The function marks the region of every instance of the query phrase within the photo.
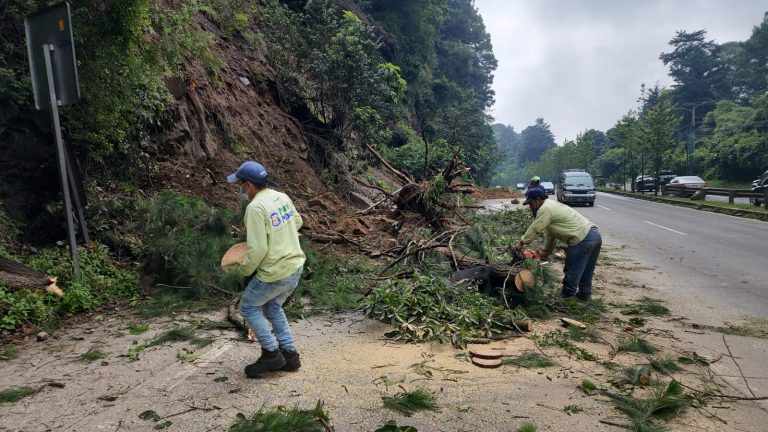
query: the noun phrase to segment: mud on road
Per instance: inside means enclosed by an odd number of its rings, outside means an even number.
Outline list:
[[[18,357],[0,363],[0,390],[22,386],[39,387],[40,391],[13,404],[0,405],[0,431],[146,431],[163,424],[176,431],[226,431],[239,413],[250,414],[260,409],[279,406],[311,408],[322,399],[336,431],[372,431],[391,420],[426,431],[514,431],[524,423],[534,423],[540,431],[613,431],[621,428],[605,423],[628,424],[627,419],[600,395],[587,396],[579,387],[585,378],[604,388],[617,374],[614,364],[626,366],[647,363],[645,355],[615,352],[616,339],[627,333],[627,316],[620,314],[616,308],[642,296],[653,296],[657,289],[633,279],[629,268],[638,264],[623,259],[620,250],[608,250],[596,276],[596,294],[613,307],[595,326],[602,341],[575,343],[598,357],[598,361],[578,360],[558,347],[538,348],[534,339],[560,327],[556,320],[537,322],[531,335],[492,343],[510,357],[529,351],[547,354],[556,364],[544,369],[528,369],[507,364],[497,369],[481,369],[470,364],[465,350],[437,344],[399,344],[383,337],[389,327],[356,313],[308,318],[292,323],[304,366],[296,373],[277,373],[257,380],[245,379],[242,369],[260,354],[258,344],[246,342],[236,330],[216,327],[227,322],[224,310],[201,314],[184,314],[146,321],[149,331],[132,336],[127,325],[144,321],[128,311],[93,316],[86,322],[62,327],[47,342],[27,341],[16,347]],[[646,325],[633,331],[664,350],[660,355],[674,358],[693,351],[715,362],[709,366],[684,366],[686,370],[674,376],[685,384],[698,388],[717,383],[725,393],[749,394],[717,333],[693,328],[684,317],[646,317]],[[761,431],[768,422],[768,414],[756,402],[715,402],[702,409],[690,408],[667,425],[670,430],[713,431],[728,430]],[[383,408],[382,396],[422,388],[434,393],[440,412],[418,412],[410,417]],[[198,336],[212,339],[212,343],[202,348],[184,341],[167,343],[144,349],[133,362],[126,354],[162,332],[179,327],[194,327]],[[729,335],[728,340],[733,350],[743,345],[765,345],[765,340]],[[89,361],[82,358],[83,354],[98,350],[104,357]],[[139,418],[140,413],[153,410],[161,420]],[[583,411],[566,413],[565,406],[579,406]],[[766,394],[768,389],[752,387],[753,391]],[[669,381],[664,375],[655,378]]]

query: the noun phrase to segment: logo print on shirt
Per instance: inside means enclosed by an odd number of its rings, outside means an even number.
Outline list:
[[[291,219],[294,213],[290,208],[290,205],[286,204],[270,214],[270,218],[272,227],[275,228],[279,227],[283,222],[286,222]]]

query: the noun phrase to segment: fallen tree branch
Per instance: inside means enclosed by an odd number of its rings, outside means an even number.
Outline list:
[[[422,251],[436,248],[445,247],[448,245],[441,243],[439,244],[429,245],[417,248],[401,256],[386,267],[378,274],[382,275],[388,270],[401,261],[415,254],[422,252]]]
[[[379,186],[370,184],[356,177],[353,177],[354,180],[359,183],[365,187],[372,189],[378,190],[384,194],[389,198],[393,198],[394,195]]]
[[[727,349],[729,355],[737,367],[740,374],[742,378],[745,383],[746,387],[754,399],[755,395],[750,386],[747,379],[744,374],[741,367],[733,355],[729,346],[726,340],[725,334],[723,334],[722,339],[724,344]]]
[[[373,147],[368,144],[365,145],[368,149],[383,165],[400,179],[407,183],[414,183],[414,180],[405,174],[395,168],[380,155]]]

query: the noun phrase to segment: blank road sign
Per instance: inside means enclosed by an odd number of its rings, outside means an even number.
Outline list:
[[[49,104],[49,90],[43,50],[45,45],[52,45],[51,58],[55,88],[58,105],[65,105],[78,102],[80,98],[79,86],[69,4],[64,2],[42,10],[25,18],[25,27],[32,82],[36,108],[41,109]]]

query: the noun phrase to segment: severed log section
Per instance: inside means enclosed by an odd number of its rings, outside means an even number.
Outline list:
[[[507,287],[513,287],[515,277],[521,270],[521,268],[507,264],[490,264],[456,251],[453,254],[450,249],[446,247],[435,248],[440,253],[448,257],[455,257],[459,272],[455,272],[451,279],[455,281],[466,279],[471,279],[483,277],[489,277],[493,285],[502,287],[506,280]]]
[[[41,289],[60,297],[63,296],[63,292],[56,284],[57,278],[48,276],[40,272],[33,268],[8,259],[0,256],[0,282],[12,289]]]

